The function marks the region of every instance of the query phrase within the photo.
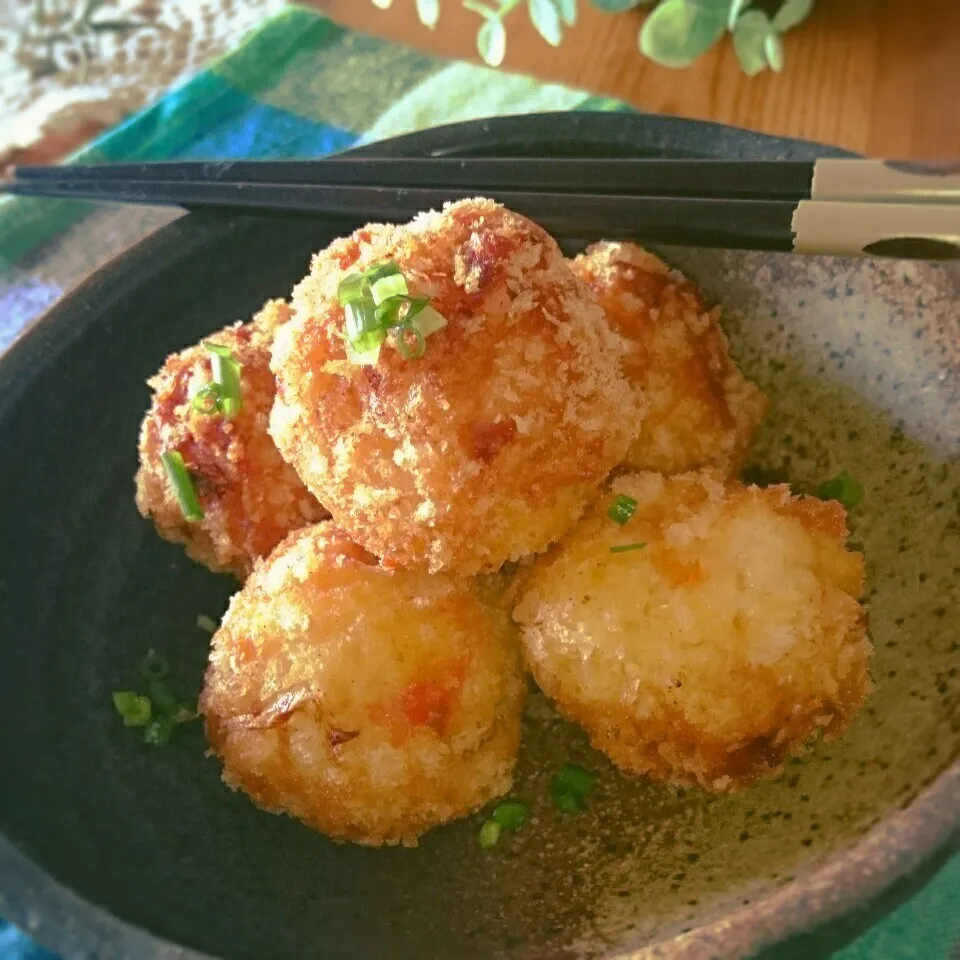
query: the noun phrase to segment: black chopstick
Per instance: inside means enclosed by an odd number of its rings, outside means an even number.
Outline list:
[[[129,163],[61,167],[51,166],[17,167],[17,180],[192,182],[305,185],[335,185],[454,188],[463,194],[472,190],[486,195],[495,190],[532,190],[543,192],[605,193],[707,198],[780,199],[802,199],[810,196],[814,163],[797,161],[768,162],[682,159],[518,158],[411,158],[407,159],[334,157],[315,160],[293,160]]]
[[[516,212],[532,218],[551,233],[585,239],[634,237],[653,242],[768,250],[792,250],[791,218],[797,204],[791,201],[652,197],[586,193],[577,195],[531,191],[493,190],[485,193]],[[63,181],[43,180],[9,182],[3,189],[16,194],[128,203],[184,206],[188,209],[220,208],[302,215],[320,214],[362,220],[403,221],[463,197],[461,189],[331,185],[133,180],[93,180]]]
[[[326,215],[353,219],[401,221],[465,196],[486,195],[533,219],[557,235],[582,239],[629,238],[651,243],[843,254],[872,254],[935,259],[960,257],[960,168],[920,168],[870,160],[823,159],[814,162],[699,160],[505,158],[475,159],[336,157],[302,161],[231,161],[22,168],[0,190],[16,194],[184,207],[188,209],[221,208],[289,215]]]

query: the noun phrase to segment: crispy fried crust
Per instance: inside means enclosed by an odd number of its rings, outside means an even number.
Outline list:
[[[719,325],[720,308],[707,309],[702,295],[689,281],[648,252],[630,243],[600,242],[570,262],[573,270],[591,288],[613,329],[631,344],[623,367],[630,380],[643,391],[650,409],[627,453],[625,466],[674,474],[712,465],[732,477],[741,467],[749,445],[764,416],[767,401],[756,386],[744,378],[730,358],[727,341]]]
[[[216,572],[229,572],[243,580],[257,558],[268,554],[289,531],[329,516],[282,458],[266,429],[276,387],[269,366],[269,347],[277,328],[289,319],[289,308],[281,301],[271,301],[249,324],[235,324],[205,339],[228,347],[242,365],[243,407],[232,420],[199,413],[192,408],[191,395],[211,379],[210,353],[201,343],[170,356],[149,383],[153,393],[151,406],[142,424],[139,445],[140,465],[136,478],[136,502],[141,514],[151,519],[164,539],[184,544],[188,555]],[[185,521],[160,459],[162,452],[179,450],[192,476],[206,518],[197,524]]]
[[[611,468],[621,460],[637,427],[639,402],[619,369],[623,341],[611,333],[584,286],[572,274],[552,238],[534,224],[487,200],[469,200],[420,216],[405,226],[370,225],[336,242],[314,258],[310,274],[293,292],[294,319],[279,332],[272,354],[279,388],[269,427],[280,450],[345,531],[390,565],[470,573],[498,568],[503,562],[543,549],[570,527]],[[342,336],[344,316],[335,292],[344,275],[388,258],[398,263],[413,294],[427,294],[449,325],[428,338],[424,357],[405,362],[391,346],[385,346],[377,366],[346,366]]]
[[[224,780],[269,811],[286,812],[333,838],[371,845],[414,843],[425,830],[471,812],[509,789],[520,735],[520,719],[525,686],[516,639],[507,616],[480,603],[472,581],[451,576],[385,569],[328,522],[294,533],[255,571],[234,599],[214,640],[201,701],[209,742],[224,764]]]
[[[668,478],[650,472],[622,476],[557,551],[541,558],[513,615],[522,626],[527,660],[539,684],[568,715],[586,728],[594,744],[624,770],[723,792],[777,768],[819,732],[836,736],[847,726],[871,689],[867,666],[872,649],[866,634],[864,613],[857,600],[863,583],[863,557],[844,549],[845,515],[840,503],[790,497],[789,487],[724,486],[718,475],[702,471]],[[634,516],[622,528],[605,514],[616,494],[626,494],[638,502]],[[645,548],[612,554],[611,545],[645,542]]]

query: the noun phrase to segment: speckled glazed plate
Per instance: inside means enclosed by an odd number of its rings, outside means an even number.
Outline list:
[[[194,626],[198,613],[219,614],[235,584],[195,566],[138,518],[131,499],[138,423],[149,398],[144,381],[168,353],[288,292],[315,250],[352,226],[342,222],[189,216],[166,227],[107,266],[36,324],[0,361],[0,680],[0,830],[0,911],[68,958],[304,958],[417,960],[744,957],[780,943],[775,955],[819,956],[826,941],[808,932],[855,906],[864,905],[948,848],[960,812],[960,635],[960,343],[957,266],[673,249],[661,251],[722,305],[735,356],[773,401],[753,462],[809,486],[846,467],[867,491],[852,527],[869,560],[869,608],[878,690],[842,741],[821,745],[775,779],[723,798],[622,778],[535,694],[514,791],[533,805],[530,822],[492,854],[478,850],[476,817],[432,832],[417,849],[371,850],[333,844],[290,820],[261,813],[224,787],[196,728],[162,752],[147,752],[118,725],[109,691],[129,684],[131,667],[150,645],[169,651],[181,690],[198,690],[209,638]],[[480,122],[432,131],[366,149],[398,155],[484,153],[812,157],[827,150],[688,121],[612,114],[566,114]],[[600,771],[589,814],[563,818],[548,802],[549,776],[566,759]]]

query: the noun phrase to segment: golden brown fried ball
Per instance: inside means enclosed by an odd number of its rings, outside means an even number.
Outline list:
[[[621,460],[636,429],[638,400],[620,370],[623,342],[611,333],[585,287],[572,274],[553,239],[537,225],[488,200],[466,200],[420,216],[405,226],[370,225],[336,242],[313,259],[311,272],[293,293],[294,319],[279,332],[272,355],[279,388],[269,427],[282,453],[350,536],[393,566],[478,572],[542,549],[570,527],[611,468]],[[423,357],[405,361],[392,346],[385,346],[375,367],[344,364],[344,312],[337,299],[337,284],[348,274],[386,260],[396,261],[414,295],[426,295],[449,323],[427,339]]]
[[[631,381],[642,390],[650,408],[626,456],[625,466],[674,474],[712,465],[731,477],[741,468],[749,445],[764,416],[767,401],[756,386],[744,378],[729,356],[727,342],[719,324],[720,308],[707,309],[701,293],[677,271],[670,270],[661,260],[632,243],[600,242],[570,262],[573,270],[592,289],[611,325],[631,346],[623,367]]]
[[[270,346],[276,330],[290,318],[289,308],[281,301],[272,301],[249,323],[230,326],[205,339],[227,347],[241,364],[242,410],[232,419],[193,410],[192,395],[211,379],[211,354],[201,343],[170,356],[149,383],[153,393],[152,404],[142,424],[140,438],[140,465],[136,478],[136,503],[141,514],[151,519],[164,539],[184,544],[189,556],[216,572],[230,572],[243,580],[257,558],[267,555],[289,531],[330,516],[303,485],[296,473],[281,457],[266,428],[275,393],[275,381],[269,368]],[[205,516],[201,522],[186,522],[161,461],[161,453],[179,450],[190,473]]]
[[[514,615],[523,628],[525,651],[536,680],[565,713],[585,727],[593,744],[624,770],[725,791],[777,767],[819,731],[832,736],[846,727],[871,689],[867,667],[872,648],[866,635],[864,614],[857,600],[863,585],[863,556],[845,550],[845,513],[840,503],[792,497],[788,486],[765,488],[723,485],[718,476],[706,471],[667,478],[655,473],[626,474],[558,549],[540,560]],[[606,512],[620,493],[638,502],[632,518],[621,527]],[[614,553],[612,548],[638,544],[645,546]]]
[[[267,810],[287,813],[333,838],[369,845],[416,844],[417,837],[431,828],[471,812],[510,788],[519,738],[525,685],[516,638],[507,617],[480,603],[472,581],[447,575],[387,570],[328,522],[294,533],[255,571],[234,599],[214,640],[201,701],[209,742],[224,763],[224,780]]]

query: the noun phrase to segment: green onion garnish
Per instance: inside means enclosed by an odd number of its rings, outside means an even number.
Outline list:
[[[206,349],[212,353],[211,364],[213,381],[217,386],[217,408],[220,413],[228,418],[236,415],[242,407],[241,365],[227,347],[211,342],[205,342]]]
[[[364,338],[371,334],[375,334],[377,343],[382,342],[385,336],[385,332],[378,321],[376,308],[370,300],[364,299],[358,299],[348,302],[345,306],[345,328],[348,341],[356,349],[369,349],[374,343],[365,344]]]
[[[380,305],[394,297],[405,296],[409,295],[406,280],[396,267],[396,273],[384,275],[370,284],[371,294],[375,305]]]
[[[348,342],[346,346],[346,351],[349,363],[356,365],[367,365],[374,366],[378,363],[382,344],[378,344],[371,349],[363,352],[355,352]],[[334,361],[335,364],[341,361]]]
[[[196,619],[196,624],[198,628],[210,633],[215,633],[218,628],[217,622],[212,618],[205,614],[199,614]]]
[[[197,715],[180,704],[163,679],[169,674],[169,666],[166,660],[151,649],[140,666],[140,675],[146,682],[146,695],[133,691],[119,691],[112,693],[114,706],[123,718],[125,726],[143,727],[142,737],[145,743],[154,746],[163,746],[167,744],[176,725],[195,719]]]
[[[376,308],[376,320],[378,325],[384,328],[390,328],[409,324],[428,305],[429,297],[413,297],[405,295],[398,295],[381,303]]]
[[[369,266],[364,272],[348,274],[338,285],[338,301],[344,309],[346,350],[348,361],[355,364],[374,365],[379,361],[379,349],[386,340],[388,331],[393,331],[393,343],[403,359],[410,360],[422,356],[425,351],[425,338],[448,325],[446,319],[429,306],[429,297],[410,295],[406,279],[394,261],[386,261]],[[197,402],[208,403],[204,397]]]
[[[139,671],[142,678],[148,681],[157,680],[162,680],[169,672],[169,666],[166,660],[153,649],[151,647],[140,666]]]
[[[198,412],[205,415],[210,415],[219,412],[220,402],[220,386],[211,380],[195,392],[191,399],[193,408]]]
[[[179,710],[180,706],[176,699],[162,680],[151,680],[147,686],[148,695],[155,709],[165,715],[171,716]]]
[[[115,708],[122,718],[125,727],[143,727],[150,721],[152,712],[151,702],[149,698],[138,694],[134,691],[115,691],[112,695],[112,700]]]
[[[172,718],[166,715],[160,715],[151,720],[145,727],[143,733],[143,741],[151,746],[160,747],[165,746],[169,743],[174,725]]]
[[[394,329],[394,336],[396,348],[404,360],[418,359],[425,351],[425,339],[417,327],[412,324],[404,324]]]
[[[521,802],[512,800],[506,800],[498,804],[491,815],[491,819],[503,829],[512,831],[520,828],[526,819],[529,809],[527,805]]]
[[[181,454],[177,451],[167,451],[160,456],[169,480],[180,505],[183,516],[189,522],[197,522],[204,519],[204,512],[197,497],[192,481]]]
[[[608,511],[608,517],[618,524],[623,525],[627,523],[634,513],[638,505],[637,501],[631,497],[620,493],[615,499]]]
[[[499,840],[501,829],[501,825],[493,820],[487,820],[482,826],[479,833],[478,840],[479,846],[483,849],[490,849],[496,846]]]
[[[849,510],[857,506],[863,498],[863,488],[847,471],[843,471],[836,476],[820,485],[817,489],[817,497],[823,500],[835,500],[841,503],[845,509]]]
[[[596,780],[595,774],[575,764],[566,764],[554,778],[553,783],[558,786],[581,797],[585,797],[591,793],[594,788]]]
[[[609,551],[613,554],[623,553],[646,548],[646,542],[636,542],[634,543],[624,544],[612,546]]]
[[[445,317],[426,303],[423,308],[416,313],[412,322],[425,338],[442,329],[447,326],[447,321]]]
[[[339,282],[338,289],[338,298],[339,302],[342,306],[346,306],[346,304],[363,297],[366,284],[363,275],[359,273],[352,273]]]
[[[594,774],[577,765],[567,763],[552,780],[550,790],[552,798],[556,807],[563,812],[575,812],[584,809],[586,797],[593,791],[596,778]]]

